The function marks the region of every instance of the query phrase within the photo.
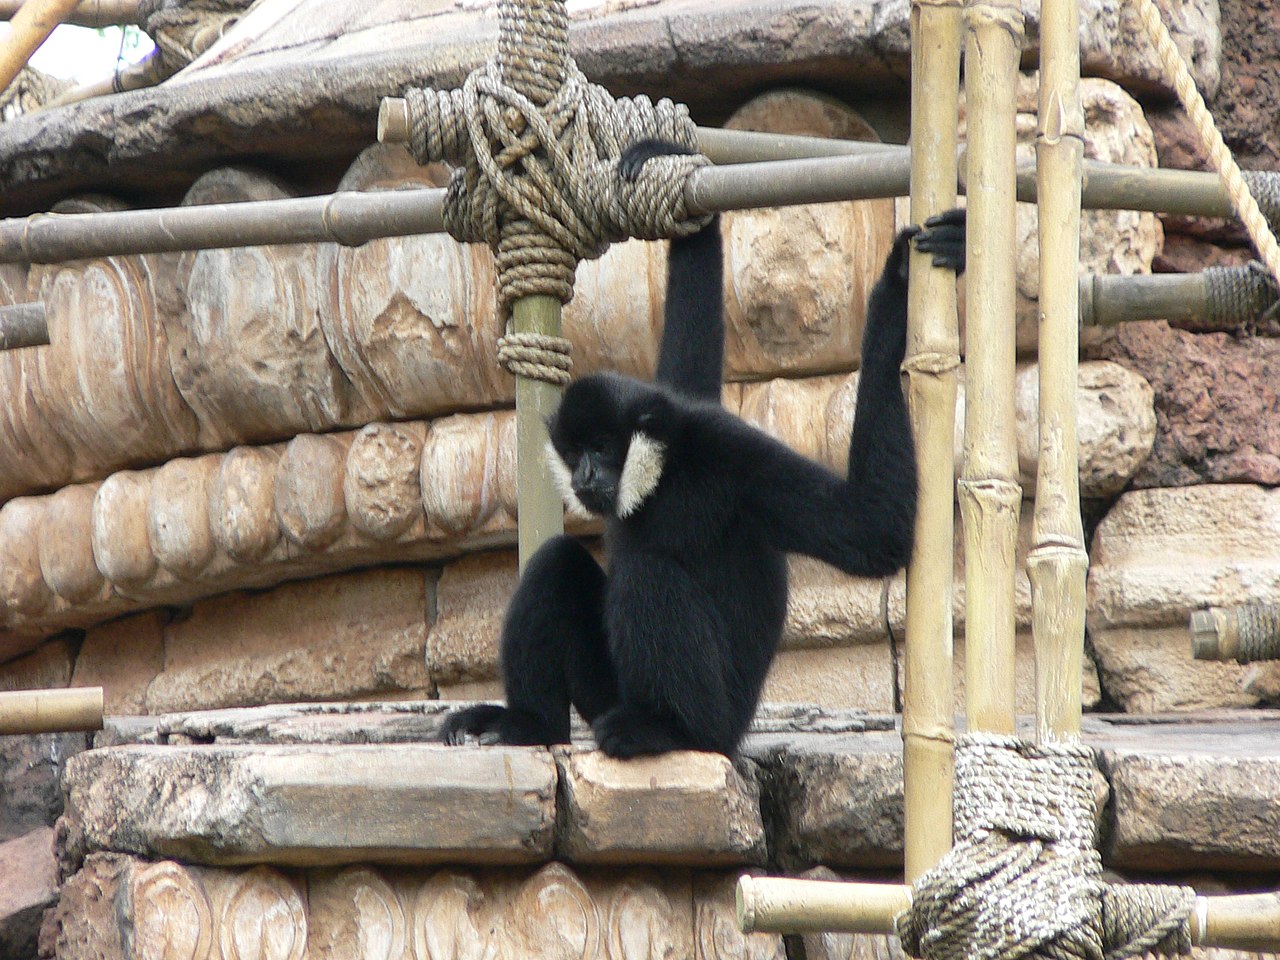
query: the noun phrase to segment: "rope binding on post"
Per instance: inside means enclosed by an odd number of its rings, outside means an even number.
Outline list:
[[[971,733],[957,741],[954,791],[956,844],[937,866],[916,881],[912,907],[898,918],[898,932],[907,955],[933,960],[1019,960],[1025,956],[1053,960],[1116,960],[1145,953],[1176,955],[1191,952],[1190,919],[1196,895],[1189,887],[1106,884],[1101,878],[1101,860],[1094,846],[1093,751],[1078,744],[1031,744],[1014,737]]]
[[[654,103],[645,97],[615,100],[602,87],[589,83],[568,54],[568,19],[563,0],[503,0],[499,5],[499,45],[497,55],[467,77],[457,90],[409,89],[405,94],[411,116],[408,147],[419,163],[446,161],[456,165],[447,188],[444,211],[446,229],[458,241],[487,243],[496,253],[501,317],[508,320],[514,300],[542,294],[566,303],[572,298],[576,264],[600,256],[610,243],[630,237],[656,239],[694,233],[708,222],[685,207],[684,184],[694,169],[710,162],[698,155],[656,158],[645,164],[634,184],[620,179],[615,160],[630,143],[650,137],[695,148],[697,133],[685,107],[664,99]],[[520,374],[558,382],[567,379],[568,361],[562,344],[508,338],[504,364],[532,363]]]

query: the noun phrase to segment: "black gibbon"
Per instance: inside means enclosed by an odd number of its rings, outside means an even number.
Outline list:
[[[853,575],[882,578],[905,566],[911,550],[916,503],[916,467],[911,429],[899,378],[906,337],[908,248],[912,240],[940,266],[961,272],[964,258],[964,212],[957,210],[900,233],[869,298],[847,480],[799,454],[720,407],[724,341],[722,243],[717,219],[699,233],[671,242],[665,324],[654,384],[613,373],[594,374],[570,384],[549,424],[549,463],[570,506],[604,517],[608,573],[571,536],[554,537],[533,555],[505,615],[500,660],[507,705],[481,705],[454,712],[445,720],[444,741],[541,745],[569,742],[571,705],[591,724],[598,747],[613,758],[687,749],[733,754],[747,730],[780,639],[788,592],[785,553],[808,554]],[[630,147],[619,164],[620,176],[633,178],[651,157],[683,151],[670,144],[647,140]]]

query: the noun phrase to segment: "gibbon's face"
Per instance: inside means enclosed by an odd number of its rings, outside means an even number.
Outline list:
[[[575,382],[568,389],[549,425],[548,465],[557,486],[568,507],[599,516],[629,517],[652,494],[662,475],[664,445],[644,429],[653,419],[639,384],[615,375],[599,375]]]

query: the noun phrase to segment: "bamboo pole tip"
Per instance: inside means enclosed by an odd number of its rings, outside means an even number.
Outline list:
[[[1222,648],[1218,619],[1212,609],[1192,611],[1190,619],[1190,626],[1193,658],[1199,660],[1224,660],[1224,652]]]
[[[744,933],[750,933],[755,931],[757,913],[756,906],[756,891],[753,878],[747,875],[743,875],[738,879],[735,889],[735,907],[737,920],[740,930]]]
[[[396,97],[384,97],[379,108],[377,131],[377,140],[382,143],[404,144],[408,142],[410,134],[410,119],[407,99]]]

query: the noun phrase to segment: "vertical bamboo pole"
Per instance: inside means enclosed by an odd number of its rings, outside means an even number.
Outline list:
[[[53,30],[67,18],[80,0],[26,0],[12,18],[10,34],[0,43],[0,92],[6,90]]]
[[[523,571],[528,561],[541,544],[563,532],[563,504],[549,475],[545,457],[545,447],[547,439],[546,422],[559,403],[560,387],[543,381],[517,376],[516,386],[518,487],[517,512],[519,568]],[[512,325],[514,332],[560,336],[562,305],[556,298],[548,296],[530,296],[515,301],[512,308]]]
[[[913,253],[910,264],[908,357],[906,361],[911,415],[918,449],[919,491],[913,560],[907,572],[907,602],[903,718],[905,810],[905,877],[909,884],[934,865],[951,846],[954,720],[952,665],[952,592],[954,508],[954,429],[959,351],[955,282],[951,272],[933,267],[929,256]],[[956,205],[957,118],[962,0],[914,0],[912,7],[911,223],[919,223]]]
[[[1039,391],[1039,455],[1032,549],[1027,562],[1033,597],[1033,630],[1036,660],[1037,740],[1077,738],[1080,725],[1086,571],[1088,566],[1079,504],[1076,390],[1078,355],[1078,280],[1080,207],[1084,146],[1084,120],[1079,95],[1078,0],[1042,0],[1039,119],[1037,143],[1040,268]]]
[[[966,371],[966,413],[963,468],[960,490],[966,558],[966,712],[970,731],[1014,733],[1014,597],[1015,551],[1021,493],[1017,475],[1014,393],[1015,357],[1015,210],[1016,198],[1015,135],[1016,97],[1023,18],[1018,0],[968,0],[964,11],[968,30],[965,63],[968,122],[968,185]]]

